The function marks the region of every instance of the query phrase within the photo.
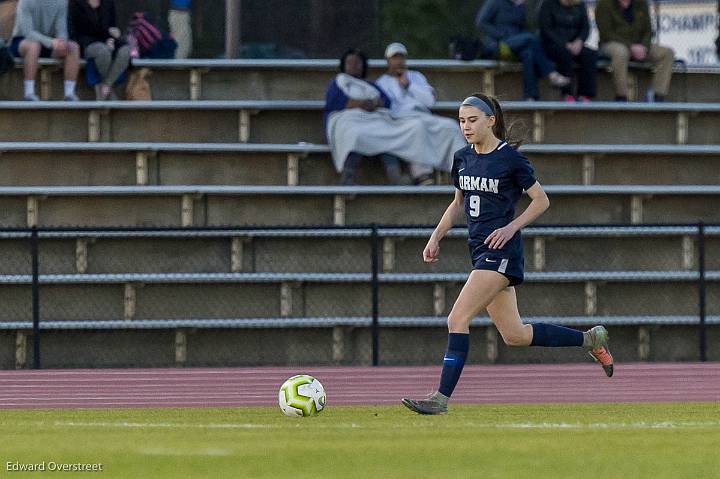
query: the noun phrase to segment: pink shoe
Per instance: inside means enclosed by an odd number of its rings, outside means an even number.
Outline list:
[[[563,101],[567,103],[572,103],[576,102],[576,100],[574,96],[567,94],[569,95],[565,95]]]
[[[578,99],[579,102],[585,103],[589,103],[591,100],[589,97],[585,96],[579,96]]]
[[[614,365],[614,361],[612,356],[608,350],[604,347],[600,347],[592,350],[587,353],[596,360],[602,367],[608,377],[612,377],[613,373]]]

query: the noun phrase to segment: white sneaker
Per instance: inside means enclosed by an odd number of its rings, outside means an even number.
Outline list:
[[[80,101],[80,99],[77,95],[73,93],[74,94],[67,95],[64,97],[64,101],[71,102],[75,102]]]
[[[31,94],[29,95],[25,95],[23,99],[25,101],[34,101],[32,102],[40,101],[40,98],[35,94]]]

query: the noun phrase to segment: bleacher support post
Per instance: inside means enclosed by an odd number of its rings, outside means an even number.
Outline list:
[[[99,111],[95,110],[91,110],[88,115],[88,142],[99,142],[101,139],[101,116]]]
[[[287,182],[288,186],[297,186],[299,183],[299,163],[300,155],[292,153],[289,153],[287,157]]]
[[[542,143],[544,140],[544,117],[542,111],[535,111],[533,114],[533,131],[532,129],[533,141],[535,143]]]
[[[691,235],[683,236],[682,241],[683,268],[686,270],[691,270],[694,268],[695,254],[695,240]]]
[[[245,109],[241,109],[238,113],[238,139],[240,143],[248,143],[250,136],[250,118],[251,112]]]
[[[638,78],[636,74],[630,71],[629,71],[627,76],[628,86],[628,97],[627,97],[629,101],[634,101],[638,100],[639,94]]]
[[[582,161],[583,175],[583,185],[590,185],[594,184],[595,172],[595,157],[592,155],[583,155]]]
[[[88,264],[88,239],[84,238],[76,238],[75,258],[76,272],[80,274],[83,274],[87,272]]]
[[[197,101],[202,99],[202,75],[208,71],[208,69],[193,68],[190,72],[189,89],[189,96],[191,101]]]
[[[546,256],[545,251],[545,238],[540,236],[536,236],[533,240],[533,251],[534,267],[536,271],[543,271],[545,267]]]
[[[688,113],[684,112],[679,112],[677,116],[676,127],[677,132],[676,137],[676,142],[680,145],[687,144],[688,140],[689,132],[689,118]]]
[[[334,195],[333,216],[333,224],[336,226],[345,226],[345,211],[346,213],[345,202],[346,200],[344,196],[340,195]]]
[[[57,68],[49,67],[40,68],[40,98],[45,101],[50,100],[52,95],[52,72]]]
[[[142,151],[136,152],[136,185],[143,186],[148,184],[148,152]]]
[[[123,317],[125,321],[131,321],[135,319],[136,313],[137,298],[135,285],[131,283],[127,283],[124,285],[123,304]]]
[[[27,227],[36,227],[39,222],[39,205],[40,197],[32,195],[27,197],[26,215],[27,217]]]
[[[395,239],[387,237],[383,239],[383,268],[382,268],[384,272],[392,272],[395,268],[395,255],[396,257]]]
[[[483,71],[483,89],[482,91],[486,94],[491,96],[495,96],[494,80],[495,72],[490,69]]]
[[[194,211],[194,197],[188,194],[183,194],[181,201],[181,221],[182,227],[190,227],[193,225]]]
[[[243,272],[243,255],[245,239],[238,237],[234,237],[231,241],[231,272],[234,273]]]
[[[378,229],[376,224],[372,224],[371,229],[371,256],[372,282],[371,286],[372,294],[372,366],[379,366],[379,283],[378,279],[379,267],[379,259],[380,239],[378,233]]]
[[[181,329],[177,329],[175,332],[175,363],[178,368],[184,366],[187,360],[187,334],[185,330]]]
[[[435,316],[443,316],[445,312],[446,306],[446,288],[444,284],[440,283],[435,283],[433,287],[433,311]]]
[[[16,337],[15,360],[15,369],[25,369],[26,365],[27,353],[27,335],[25,331],[17,331]]]
[[[651,338],[650,330],[648,326],[640,326],[638,329],[638,357],[640,361],[646,361],[650,358]]]
[[[33,226],[31,232],[30,244],[31,250],[32,276],[32,308],[33,330],[33,369],[41,369],[40,344],[40,322],[39,279],[39,240],[37,227]]]

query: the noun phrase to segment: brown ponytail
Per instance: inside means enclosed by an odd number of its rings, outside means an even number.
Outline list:
[[[507,128],[505,123],[504,114],[498,101],[495,97],[481,93],[474,93],[470,95],[480,99],[491,106],[495,114],[496,120],[493,130],[495,137],[501,140],[504,140],[514,148],[518,147],[523,143],[522,132],[515,138],[515,134],[518,129],[518,123],[514,122]]]

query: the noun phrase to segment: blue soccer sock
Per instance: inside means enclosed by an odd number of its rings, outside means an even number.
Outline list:
[[[438,391],[446,397],[450,397],[454,390],[462,372],[469,348],[469,334],[465,333],[449,333],[448,338],[448,346],[445,354],[439,387]]]
[[[546,323],[532,323],[533,335],[531,346],[559,347],[578,346],[583,346],[583,332],[573,329]]]

